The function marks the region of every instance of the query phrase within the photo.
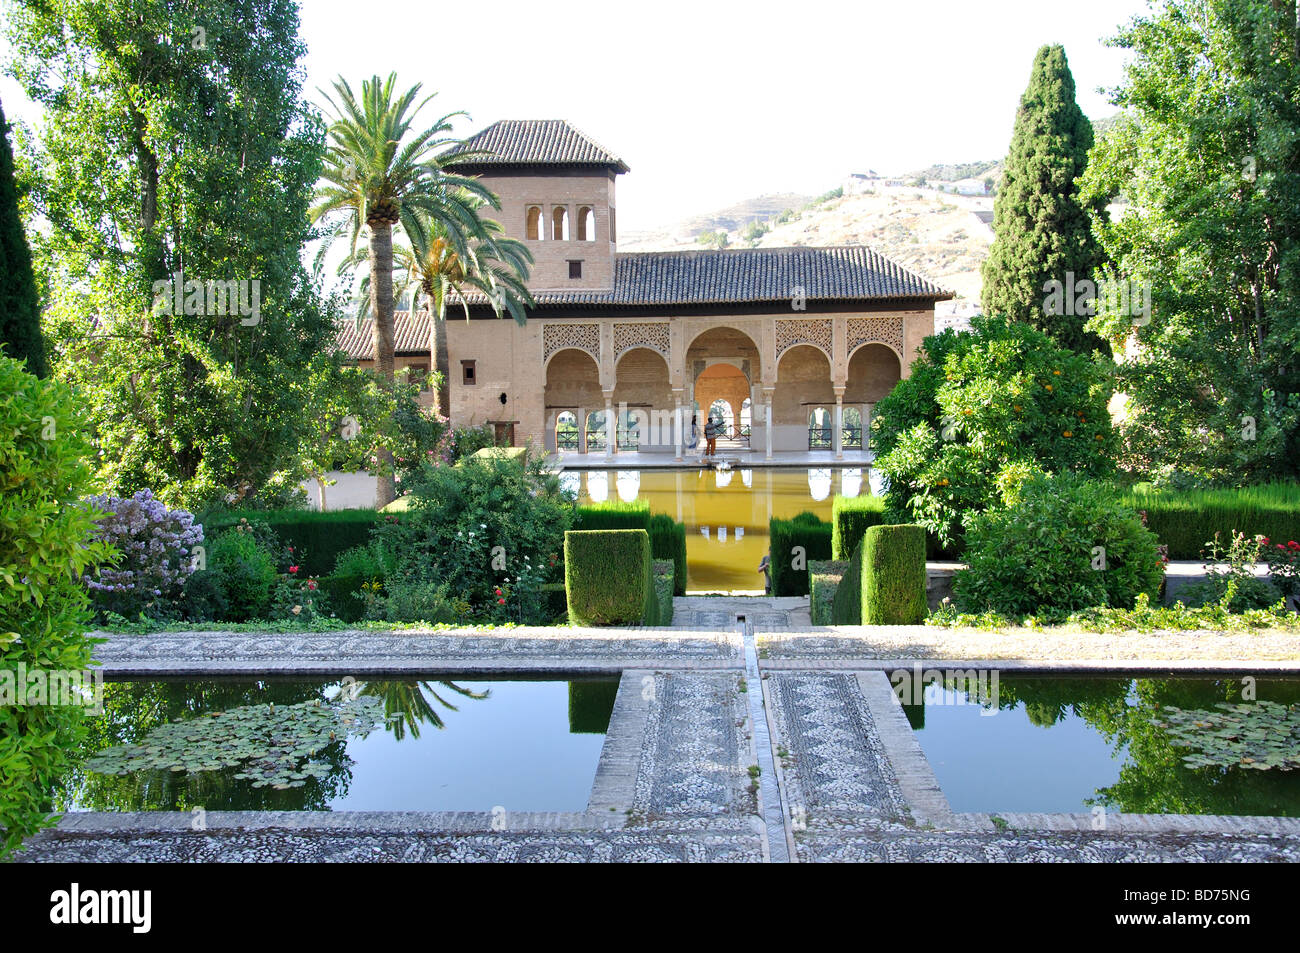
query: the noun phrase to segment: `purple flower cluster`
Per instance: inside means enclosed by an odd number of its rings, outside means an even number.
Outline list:
[[[148,490],[142,490],[130,497],[92,496],[87,501],[108,515],[99,521],[96,538],[110,543],[122,555],[115,568],[104,567],[96,574],[86,574],[83,580],[97,608],[132,618],[166,606],[178,597],[186,581],[195,569],[193,553],[204,539],[202,526],[195,524],[193,514],[186,510],[170,510]]]

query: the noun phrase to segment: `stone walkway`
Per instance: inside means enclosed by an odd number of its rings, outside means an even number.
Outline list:
[[[452,861],[529,862],[714,861],[718,862],[1191,861],[1292,862],[1300,859],[1300,819],[1103,815],[1047,814],[982,814],[953,812],[896,700],[885,671],[921,659],[997,658],[997,635],[917,627],[831,630],[807,627],[807,600],[688,597],[675,599],[676,629],[564,629],[250,636],[231,632],[112,636],[95,651],[109,674],[123,677],[257,673],[508,675],[621,672],[620,685],[586,811],[569,813],[207,813],[204,830],[192,830],[190,814],[75,814],[33,839],[19,861]],[[1258,658],[1244,637],[1179,634],[1184,666],[1239,671],[1231,657]],[[1093,644],[1093,661],[1125,669],[1175,667],[1160,636],[1130,636],[1128,642]],[[1255,636],[1260,653],[1293,660],[1297,640]],[[1055,649],[1041,644],[1015,643],[1022,666]],[[1061,643],[1082,658],[1088,646],[1082,638]]]

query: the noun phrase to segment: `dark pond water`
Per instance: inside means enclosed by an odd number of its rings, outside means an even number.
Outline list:
[[[1300,771],[1213,766],[1189,768],[1182,759],[1194,750],[1178,742],[1160,725],[1165,707],[1213,711],[1217,703],[1243,703],[1243,679],[1036,678],[1004,675],[998,681],[997,704],[976,701],[992,689],[989,681],[983,693],[976,682],[954,679],[924,688],[924,703],[903,708],[953,810],[988,812],[1092,812],[1096,806],[1119,812],[1300,816]],[[1255,682],[1255,698],[1293,706],[1300,700],[1300,679]],[[1267,734],[1273,741],[1285,735],[1278,730]],[[1289,749],[1295,754],[1295,735],[1290,735]]]
[[[540,681],[431,680],[301,681],[292,680],[146,681],[105,684],[104,715],[93,719],[80,766],[55,794],[60,810],[139,811],[241,810],[530,811],[581,811],[586,806],[618,685],[616,680]]]

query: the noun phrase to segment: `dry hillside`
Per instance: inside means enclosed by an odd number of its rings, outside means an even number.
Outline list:
[[[700,235],[717,245],[725,231],[727,248],[864,244],[956,292],[959,297],[977,301],[980,287],[979,267],[986,258],[993,234],[974,213],[992,210],[992,197],[968,197],[915,187],[891,187],[880,185],[874,192],[786,204],[774,211],[767,210],[779,196],[763,197],[752,204],[765,208],[737,215],[740,205],[654,233],[635,233],[624,236],[620,251],[672,250],[701,246]]]

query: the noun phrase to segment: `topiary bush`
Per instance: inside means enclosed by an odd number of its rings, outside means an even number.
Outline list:
[[[856,549],[868,527],[885,524],[885,498],[881,496],[846,497],[838,495],[833,500],[832,531],[832,559],[844,561],[849,560]]]
[[[810,564],[810,611],[812,625],[833,625],[833,606],[837,590],[849,565],[846,561],[815,561]]]
[[[789,520],[773,519],[769,522],[770,567],[772,582],[772,595],[777,596],[809,595],[810,587],[808,565],[809,561],[830,559],[832,555],[832,526],[812,513],[804,512]]]
[[[204,541],[203,527],[195,524],[193,514],[181,509],[170,509],[146,489],[126,498],[103,495],[89,497],[88,502],[106,515],[98,521],[96,537],[122,554],[114,567],[103,567],[83,577],[83,582],[90,594],[92,605],[101,618],[109,612],[131,619],[144,616],[160,619],[174,618],[180,611],[179,602],[187,581],[196,568],[195,551]]]
[[[656,514],[650,517],[647,527],[650,536],[652,556],[656,560],[671,560],[673,564],[674,594],[685,595],[687,579],[687,551],[685,525],[666,514]]]
[[[649,535],[644,529],[631,530],[594,530],[566,532],[564,538],[565,581],[569,619],[574,625],[641,625],[647,614],[647,606],[653,603],[650,563]]]
[[[843,573],[832,600],[830,625],[861,625],[863,621],[862,606],[862,551],[863,545],[861,540],[846,563]]]
[[[1156,536],[1144,527],[1138,514],[1118,501],[1113,490],[1070,473],[1053,476],[1040,473],[1008,491],[1004,505],[973,522],[966,557],[969,567],[956,573],[953,592],[959,606],[970,613],[990,611],[1018,617],[1030,614],[1062,615],[1093,607],[1132,608],[1140,593],[1156,599],[1164,573]]]
[[[14,674],[20,664],[30,671],[85,672],[91,664],[91,648],[84,631],[90,620],[89,597],[80,580],[90,568],[113,559],[113,549],[97,537],[97,520],[107,515],[80,501],[91,489],[88,463],[95,455],[78,410],[80,403],[65,385],[53,380],[40,380],[24,371],[19,361],[0,355],[0,670]],[[49,792],[74,766],[75,753],[85,731],[82,708],[74,704],[47,705],[0,705],[0,859],[10,854],[27,837],[52,824]]]
[[[924,528],[918,525],[885,525],[869,527],[865,532],[861,549],[862,623],[874,625],[910,625],[923,623],[928,610],[926,594],[926,545]]]
[[[653,585],[657,602],[656,625],[667,627],[671,625],[673,616],[674,577],[675,569],[673,562],[668,560],[653,560],[652,565]]]

